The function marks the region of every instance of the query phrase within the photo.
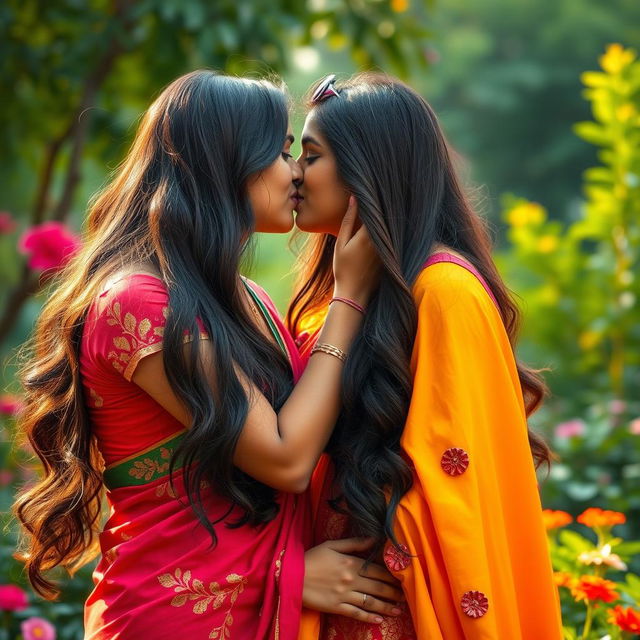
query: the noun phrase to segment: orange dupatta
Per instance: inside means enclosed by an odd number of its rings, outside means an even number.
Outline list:
[[[389,567],[400,581],[407,600],[417,637],[421,640],[560,640],[562,636],[558,597],[554,586],[535,473],[527,436],[525,410],[512,349],[498,310],[474,270],[446,262],[424,268],[413,289],[419,318],[411,365],[414,379],[413,394],[400,446],[414,468],[414,483],[396,511],[395,530],[398,541],[406,547],[410,555],[395,554],[387,544],[385,558]],[[315,640],[321,636],[321,616],[305,610],[299,640]],[[327,463],[315,472],[313,483],[322,486]]]

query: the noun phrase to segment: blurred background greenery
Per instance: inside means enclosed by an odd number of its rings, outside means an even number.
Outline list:
[[[545,506],[576,514],[589,505],[624,511],[628,521],[620,530],[625,537],[640,538],[640,326],[638,266],[640,243],[640,65],[629,48],[640,44],[640,4],[635,0],[324,0],[5,0],[0,6],[1,91],[0,232],[0,391],[0,505],[3,521],[0,582],[25,584],[18,565],[10,559],[16,535],[7,513],[15,487],[33,477],[34,465],[25,449],[12,445],[16,349],[28,336],[43,299],[41,275],[29,268],[16,246],[23,231],[55,219],[80,232],[88,200],[119,163],[132,137],[140,114],[166,83],[183,73],[201,66],[254,76],[277,73],[287,81],[295,105],[312,82],[327,73],[348,74],[371,67],[402,76],[432,103],[460,160],[461,169],[496,237],[496,259],[509,285],[521,298],[524,316],[520,355],[534,366],[546,368],[552,397],[531,422],[546,434],[560,458],[541,484]],[[288,237],[264,236],[258,239],[250,274],[268,289],[284,312],[292,282]],[[32,606],[22,616],[40,611],[56,622],[60,638],[81,638],[80,607],[89,587],[87,570],[67,586],[61,604]],[[293,130],[299,135],[304,117],[303,109],[293,106]]]

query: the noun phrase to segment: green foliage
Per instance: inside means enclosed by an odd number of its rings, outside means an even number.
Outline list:
[[[595,154],[590,146],[572,134],[571,127],[575,121],[588,118],[588,106],[580,97],[580,73],[592,65],[595,53],[611,42],[640,43],[640,4],[635,0],[470,0],[449,0],[438,4],[432,20],[434,35],[428,54],[432,67],[428,74],[416,74],[415,83],[435,107],[453,143],[469,160],[474,182],[484,185],[488,198],[484,204],[498,219],[500,194],[509,191],[542,203],[549,208],[554,218],[565,218],[577,208],[582,170],[594,161]]]
[[[640,282],[638,278],[640,261],[640,64],[634,51],[612,44],[600,59],[602,71],[583,73],[584,95],[591,103],[593,120],[576,124],[575,132],[599,148],[598,155],[601,164],[584,172],[586,200],[578,218],[566,225],[550,219],[542,205],[508,196],[504,200],[510,245],[499,257],[499,264],[508,281],[525,301],[525,321],[521,354],[534,365],[551,368],[547,378],[554,395],[534,421],[546,431],[560,459],[542,486],[546,505],[575,510],[594,502],[626,512],[637,536],[640,524],[640,404],[636,393],[640,379]]]
[[[637,276],[640,258],[640,68],[633,51],[612,44],[601,59],[603,71],[584,73],[585,96],[592,104],[594,121],[576,124],[576,132],[600,148],[598,155],[602,165],[585,171],[586,202],[578,219],[566,226],[548,219],[545,209],[539,204],[505,198],[510,248],[503,254],[501,265],[509,280],[527,302],[526,341],[535,346],[535,363],[552,366],[554,389],[562,392],[579,389],[580,393],[573,394],[575,407],[581,410],[602,393],[621,399],[633,397],[632,390],[637,389],[640,373],[640,310],[637,302],[640,291],[640,281]],[[533,355],[531,345],[527,353]]]

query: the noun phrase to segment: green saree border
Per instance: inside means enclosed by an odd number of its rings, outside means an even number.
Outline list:
[[[289,354],[283,337],[273,319],[270,312],[258,295],[247,282],[243,279],[244,284],[252,298],[260,310],[280,348],[289,360]]]
[[[183,439],[186,429],[156,443],[143,451],[111,465],[106,468],[103,474],[104,485],[110,490],[131,486],[139,486],[151,483],[169,474],[170,461],[174,451]],[[180,465],[176,464],[174,470],[178,470]]]

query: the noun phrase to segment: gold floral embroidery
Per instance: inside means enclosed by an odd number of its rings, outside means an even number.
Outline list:
[[[275,563],[275,576],[276,580],[279,580],[282,567],[282,558],[285,552],[285,549],[282,549]]]
[[[375,635],[371,625],[354,619],[331,615],[329,626],[326,633],[328,640],[344,639],[355,640],[372,640],[377,637],[383,640],[415,640],[416,637],[409,611],[405,611],[401,616],[397,617],[384,616],[381,624],[374,627]]]
[[[332,616],[332,624],[328,627],[327,634],[329,640],[333,640],[337,638],[352,640],[373,640],[373,635],[367,624],[356,620],[336,616]]]
[[[156,327],[153,331],[151,336],[147,337],[152,327],[151,321],[147,318],[142,319],[139,323],[134,315],[128,311],[122,319],[121,306],[119,302],[115,302],[107,307],[107,324],[111,326],[118,325],[124,334],[113,338],[113,344],[118,351],[109,352],[108,357],[115,369],[129,379],[135,367],[141,356],[141,350],[145,351],[144,355],[161,349],[161,342],[157,339],[163,336],[164,327]],[[168,307],[164,307],[161,312],[166,320],[168,313]]]
[[[94,403],[94,407],[98,408],[102,407],[104,403],[103,398],[99,396],[95,390],[96,389],[90,388],[89,389],[90,396]]]
[[[204,585],[201,580],[195,578],[192,580],[190,570],[183,571],[177,567],[173,575],[169,573],[158,576],[158,580],[163,587],[173,589],[176,594],[170,604],[175,607],[181,607],[188,601],[195,601],[193,608],[193,613],[198,615],[205,614],[210,604],[214,610],[220,608],[229,597],[228,608],[224,613],[224,619],[222,624],[212,629],[208,637],[212,640],[223,640],[230,637],[230,628],[233,623],[232,609],[239,595],[243,591],[248,579],[244,577],[233,573],[226,576],[226,581],[229,586],[225,588],[221,588],[218,582],[211,582],[208,589]]]
[[[171,498],[176,498],[177,496],[174,489],[168,481],[161,484],[156,487],[155,492],[156,497],[162,497],[166,495]]]
[[[141,460],[134,461],[128,473],[133,477],[140,479],[144,477],[145,481],[151,480],[155,474],[161,475],[169,470],[169,462],[173,450],[162,447],[160,450],[160,457],[164,462],[148,457]]]

